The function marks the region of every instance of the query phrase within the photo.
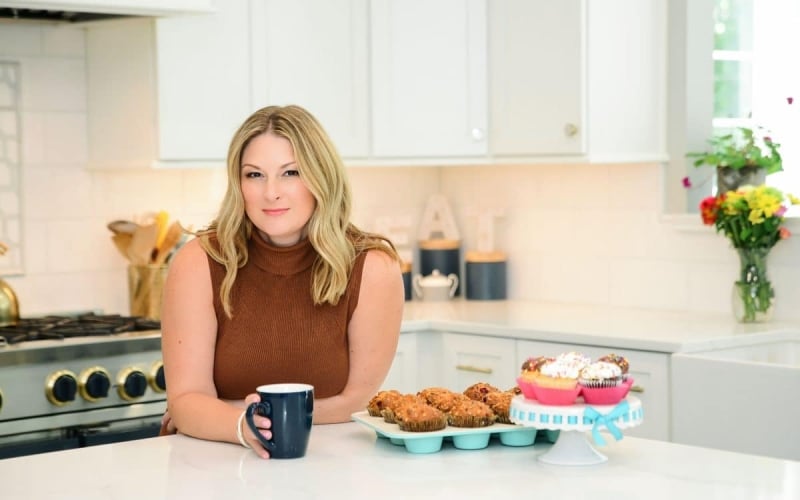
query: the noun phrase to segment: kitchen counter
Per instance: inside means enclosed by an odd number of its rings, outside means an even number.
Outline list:
[[[375,436],[372,431],[356,423],[314,426],[307,456],[301,459],[264,461],[238,445],[209,442],[181,436],[163,437],[11,459],[0,461],[0,482],[4,498],[107,500],[111,499],[306,498],[514,498],[532,495],[537,498],[692,499],[725,498],[800,499],[800,462],[790,461],[627,437],[598,449],[608,456],[607,463],[589,466],[555,466],[541,463],[535,458],[551,445],[536,443],[533,447],[509,448],[493,440],[485,450],[457,450],[447,443],[439,453],[416,455]]]
[[[745,346],[770,341],[800,339],[800,324],[773,322],[754,324],[743,324],[735,322],[731,314],[666,311],[523,301],[471,301],[456,299],[448,302],[406,301],[401,332],[427,331],[431,330],[523,339],[631,349],[670,353],[703,351],[713,349]]]

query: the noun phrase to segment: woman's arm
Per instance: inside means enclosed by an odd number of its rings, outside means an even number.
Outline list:
[[[404,302],[404,294],[401,270],[397,262],[380,250],[370,250],[366,257],[362,274],[358,303],[348,327],[350,373],[345,388],[339,395],[315,401],[314,424],[344,422],[351,420],[351,414],[365,408],[368,401],[381,386],[393,361],[397,346]]]
[[[183,246],[171,263],[164,291],[162,310],[162,348],[165,370],[169,416],[180,433],[203,439],[238,443],[236,425],[243,409],[243,402],[230,403],[218,399],[213,377],[217,324],[213,303],[213,293],[207,256],[196,238]],[[261,456],[265,454],[245,424],[245,437]],[[256,417],[257,424],[263,417]],[[265,436],[270,437],[269,431],[265,431]]]

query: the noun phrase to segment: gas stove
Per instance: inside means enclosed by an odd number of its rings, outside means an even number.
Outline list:
[[[84,314],[75,316],[50,316],[22,319],[13,325],[0,327],[0,458],[156,435],[160,418],[166,407],[165,385],[160,342],[160,322],[142,318],[113,315]]]

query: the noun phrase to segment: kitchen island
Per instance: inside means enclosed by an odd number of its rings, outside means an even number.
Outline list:
[[[800,499],[800,462],[791,461],[627,437],[599,448],[609,458],[605,464],[589,466],[555,466],[538,462],[537,456],[550,448],[548,442],[526,447],[507,447],[493,439],[488,448],[477,450],[457,450],[447,443],[439,453],[412,454],[357,423],[314,426],[306,458],[263,461],[250,451],[233,444],[209,442],[178,435],[10,459],[0,461],[0,482],[3,498],[47,500],[52,499],[122,499],[343,498],[387,499],[400,498],[497,498],[677,499]]]

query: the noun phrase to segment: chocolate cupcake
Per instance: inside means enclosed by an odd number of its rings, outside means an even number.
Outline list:
[[[602,361],[597,361],[584,367],[580,372],[578,382],[582,387],[596,388],[615,387],[623,383],[622,372],[618,364]]]
[[[615,364],[620,368],[622,375],[623,379],[628,378],[629,374],[629,364],[628,360],[624,357],[615,353],[611,353],[601,357],[597,359],[600,361],[607,362]]]

